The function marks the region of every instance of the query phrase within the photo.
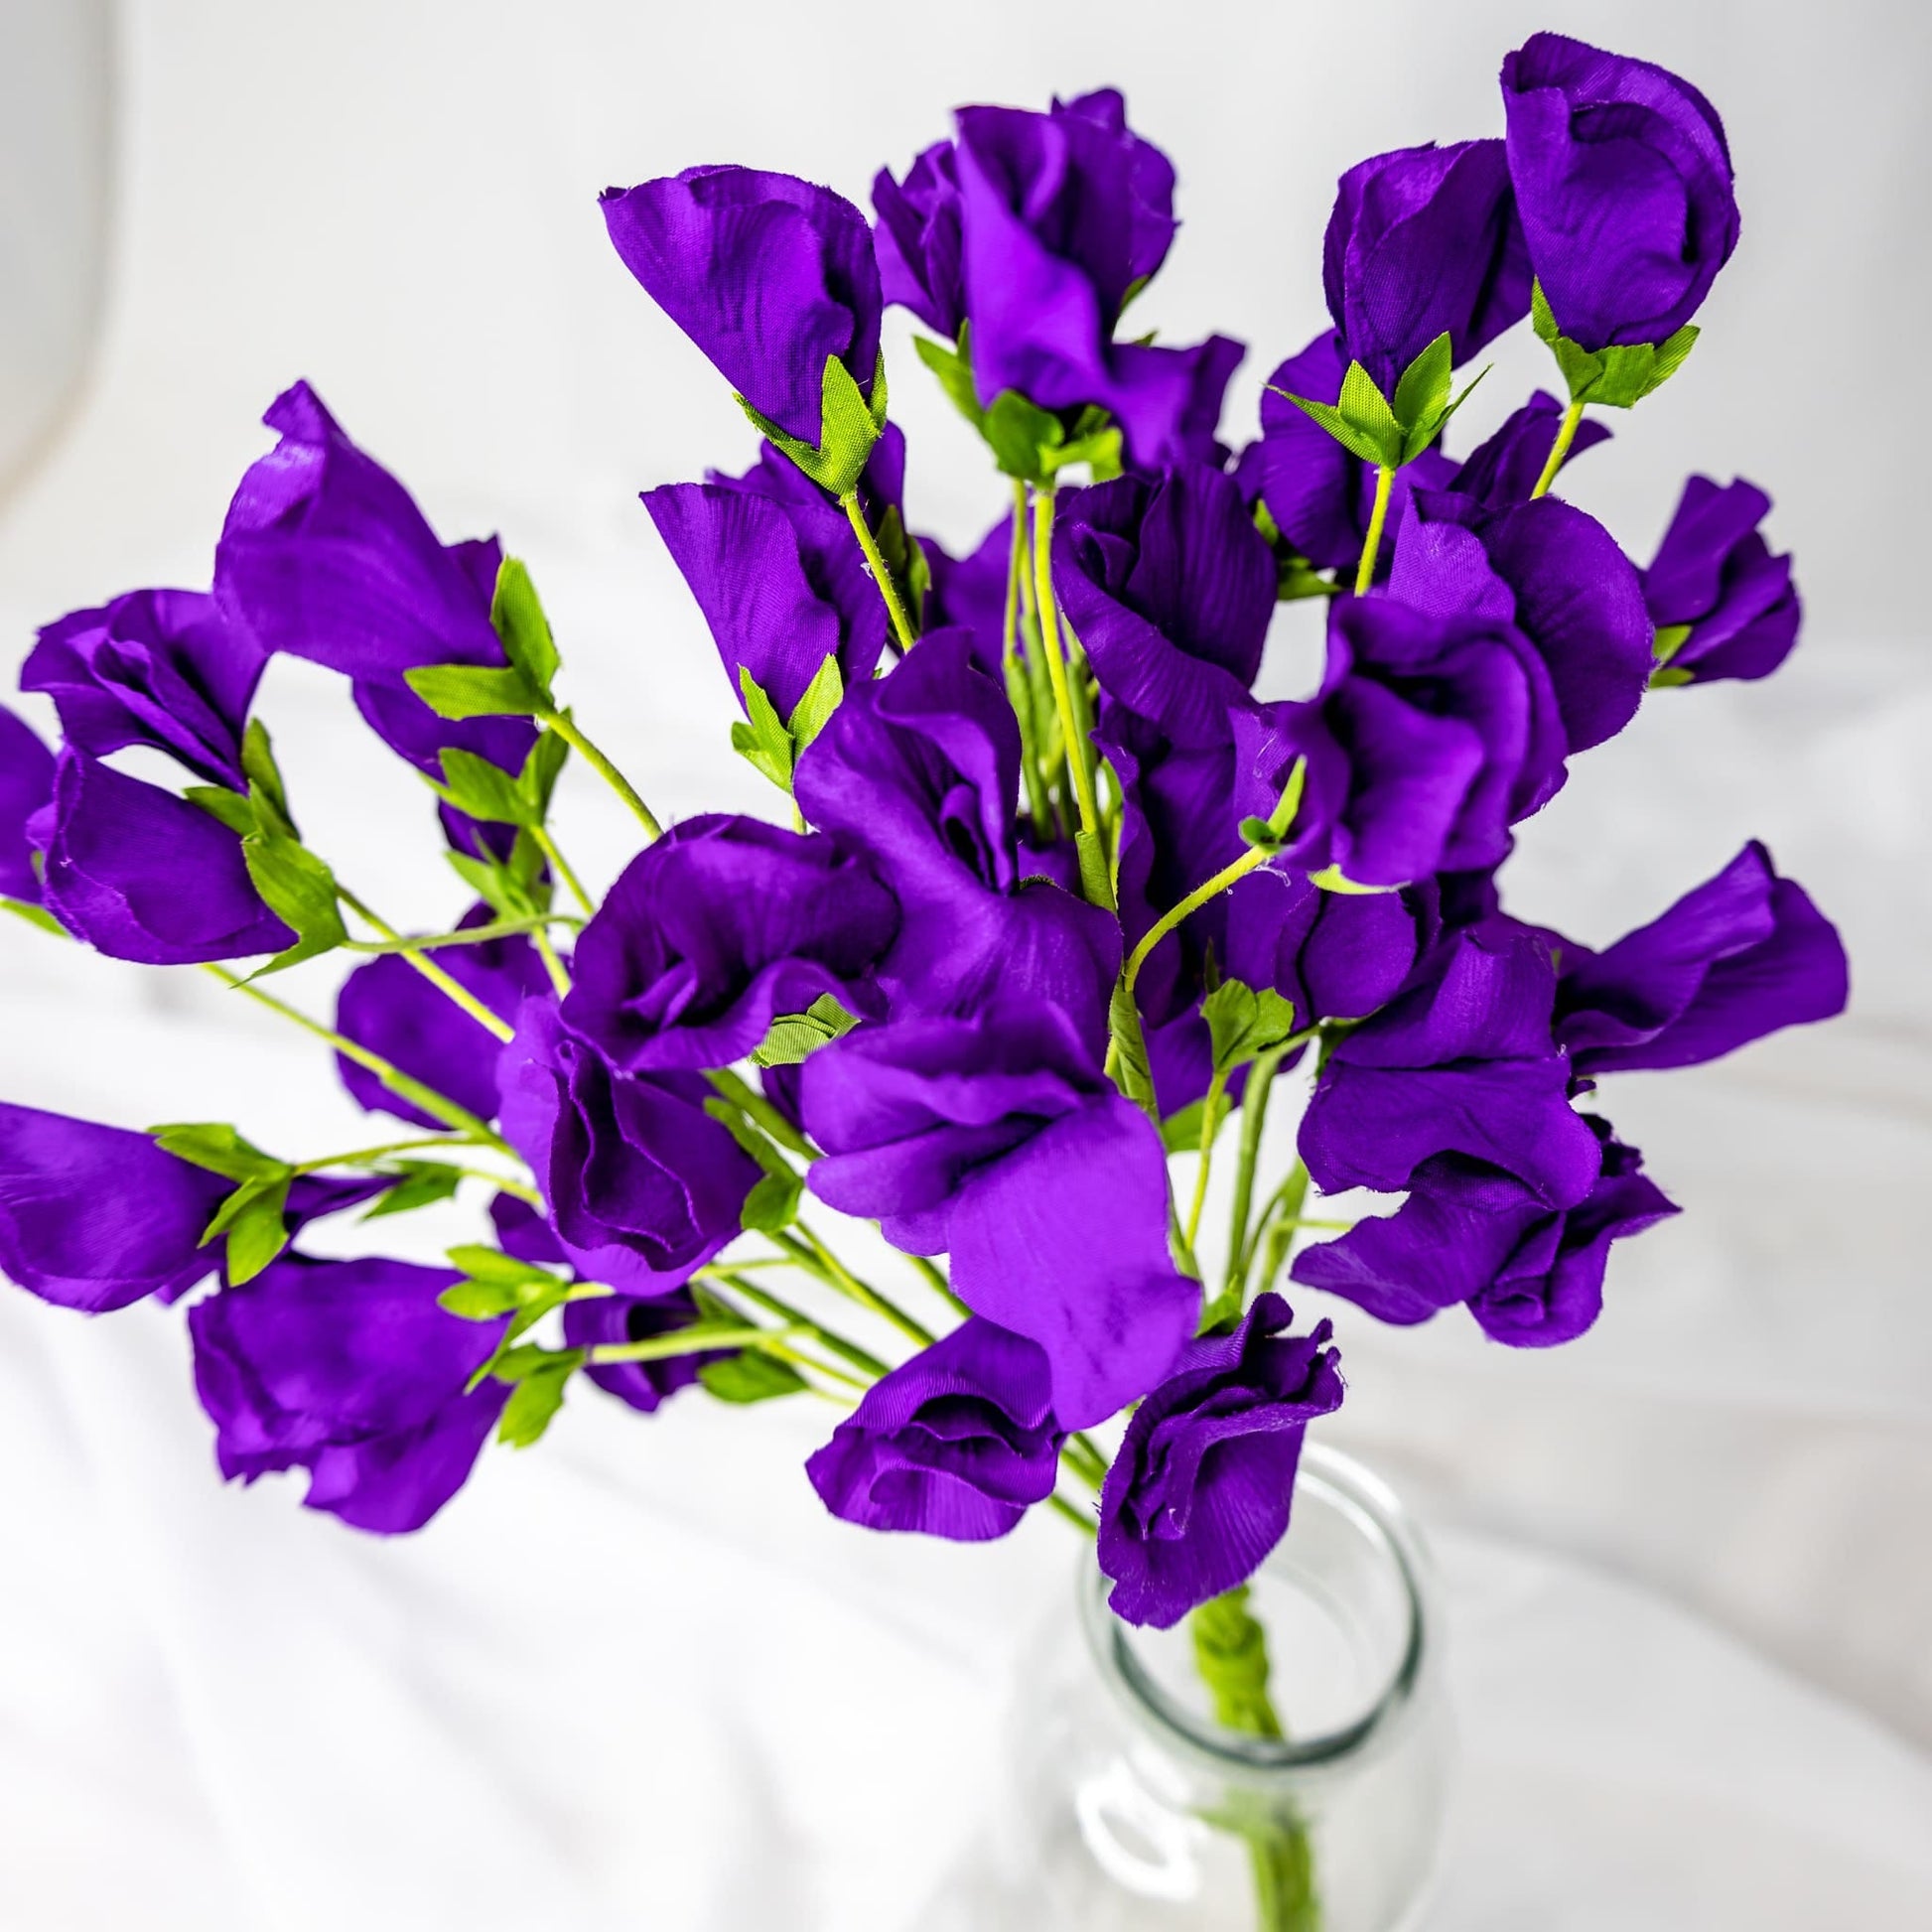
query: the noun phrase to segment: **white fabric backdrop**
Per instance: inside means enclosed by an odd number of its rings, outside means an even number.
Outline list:
[[[1152,319],[1180,339],[1217,326],[1256,344],[1228,419],[1245,430],[1259,378],[1318,323],[1317,241],[1335,172],[1378,145],[1495,131],[1495,61],[1531,27],[1553,23],[1681,66],[1725,111],[1745,188],[1745,246],[1710,307],[1698,359],[1577,472],[1576,495],[1646,555],[1686,469],[1740,470],[1771,488],[1811,606],[1807,642],[1771,685],[1668,694],[1528,830],[1511,904],[1599,942],[1655,911],[1757,833],[1842,922],[1856,959],[1853,1015],[1699,1072],[1618,1082],[1608,1104],[1687,1213],[1618,1253],[1604,1322],[1557,1357],[1512,1355],[1453,1324],[1391,1334],[1338,1310],[1352,1393],[1332,1438],[1377,1459],[1425,1509],[1445,1558],[1469,1770],[1437,1928],[1920,1926],[1931,1921],[1932,1350],[1927,860],[1932,674],[1912,571],[1922,493],[1909,438],[1878,434],[1886,319],[1925,313],[1926,18],[1887,6],[1475,5],[907,8],[885,30],[860,8],[298,4],[132,0],[119,22],[111,274],[91,382],[0,513],[0,618],[12,663],[39,621],[136,583],[206,583],[210,543],[268,398],[299,372],[412,484],[447,537],[496,528],[533,566],[567,650],[574,698],[665,810],[763,806],[759,783],[722,749],[731,706],[695,614],[633,500],[637,488],[750,454],[729,395],[608,256],[594,192],[702,159],[742,159],[828,179],[852,195],[941,131],[949,104],[1116,82],[1181,166],[1184,230]],[[582,1397],[533,1455],[491,1454],[467,1495],[420,1540],[375,1545],[296,1508],[295,1483],[218,1488],[178,1318],[150,1310],[91,1324],[8,1296],[0,1324],[0,1924],[53,1928],[912,1928],[965,1846],[998,1764],[994,1718],[1029,1623],[1060,1603],[1069,1538],[1045,1520],[990,1552],[888,1543],[825,1521],[798,1472],[817,1415],[724,1412],[690,1397],[650,1422]],[[0,941],[0,1093],[107,1120],[234,1117],[266,1144],[308,1153],[354,1142],[356,1116],[313,1055],[195,983],[86,959],[20,929]],[[79,340],[98,234],[100,145],[72,139],[102,81],[80,6],[2,0],[5,178],[45,187],[0,199],[6,275],[64,323],[0,341],[0,467],[27,459]],[[278,664],[263,699],[309,828],[378,903],[453,911],[417,787],[366,741],[331,679]],[[992,483],[897,339],[896,405],[913,440],[914,520],[958,543],[992,517]],[[573,854],[604,878],[627,856],[619,814],[572,772],[563,808]],[[1514,344],[1478,399],[1484,425],[1543,371]],[[321,1011],[329,970],[288,982]],[[463,1217],[407,1235],[431,1254]]]

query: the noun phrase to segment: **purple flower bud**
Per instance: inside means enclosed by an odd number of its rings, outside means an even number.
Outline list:
[[[748,818],[708,814],[680,824],[630,862],[580,936],[575,953],[576,984],[563,1006],[564,1021],[625,1070],[722,1067],[752,1051],[779,1016],[804,1012],[828,994],[855,1013],[877,1009],[868,975],[892,941],[898,916],[891,896],[858,858],[831,837],[798,834]]]
[[[198,1394],[217,1429],[216,1456],[223,1476],[251,1481],[265,1473],[303,1466],[310,1474],[306,1506],[330,1511],[356,1528],[384,1535],[421,1528],[463,1485],[506,1399],[507,1387],[490,1380],[467,1396],[464,1385],[493,1352],[504,1322],[464,1320],[441,1310],[435,1298],[462,1278],[457,1273],[378,1258],[329,1262],[289,1253],[242,1287],[225,1289],[189,1311]]]
[[[1694,316],[1737,241],[1739,226],[1726,140],[1718,112],[1696,88],[1660,67],[1611,54],[1559,35],[1539,32],[1503,61],[1501,78],[1507,122],[1508,165],[1533,269],[1563,335],[1592,351],[1611,345],[1659,344]]]
[[[873,204],[878,216],[874,236],[884,302],[906,308],[949,343],[954,343],[966,318],[959,187],[954,144],[940,141],[923,151],[909,168],[902,184],[895,182],[889,170],[881,169],[873,182]]]
[[[1189,1341],[1173,1373],[1139,1404],[1103,1486],[1097,1555],[1100,1569],[1116,1582],[1108,1604],[1125,1621],[1164,1628],[1252,1576],[1286,1532],[1306,1424],[1338,1408],[1344,1393],[1327,1320],[1304,1338],[1284,1335],[1292,1312],[1278,1295],[1259,1296],[1234,1332]]]
[[[55,759],[33,730],[7,708],[0,705],[0,896],[29,903],[41,902],[42,884],[33,864],[33,847],[28,835],[28,823],[50,803],[54,788]]]
[[[681,1289],[653,1299],[617,1295],[569,1303],[562,1312],[565,1345],[585,1349],[645,1340],[689,1326],[698,1319],[698,1308],[689,1290]],[[596,1385],[642,1413],[649,1414],[680,1390],[697,1384],[702,1365],[726,1359],[737,1351],[713,1349],[653,1360],[588,1365],[585,1372]]]
[[[787,176],[732,166],[694,168],[626,190],[608,189],[600,199],[611,240],[633,277],[751,405],[796,439],[817,447],[822,434],[822,384],[826,361],[835,356],[868,396],[877,366],[882,299],[871,234],[862,212],[832,191]]]
[[[267,657],[248,632],[224,619],[210,595],[156,589],[130,593],[97,610],[78,611],[43,628],[21,671],[21,689],[48,693],[57,705],[68,744],[95,759],[136,744],[166,751],[211,783],[246,790],[239,753],[248,709]]]
[[[58,759],[53,799],[29,825],[29,840],[44,854],[44,902],[70,932],[109,957],[149,964],[176,965],[276,953],[295,943],[295,934],[263,904],[248,875],[239,835],[195,805],[69,749]]]
[[[1047,1360],[1036,1344],[975,1316],[886,1376],[866,1392],[855,1413],[805,1464],[813,1486],[832,1513],[860,1526],[887,1531],[914,1531],[962,1542],[988,1541],[1012,1531],[1030,1506],[1052,1493],[1061,1439],[1050,1410]]]
[[[1668,658],[1668,667],[1702,683],[1724,678],[1756,679],[1767,675],[1785,661],[1797,639],[1802,613],[1788,555],[1773,555],[1757,527],[1771,506],[1768,495],[1740,478],[1725,487],[1702,476],[1691,477],[1655,558],[1643,581],[1649,611],[1658,627],[1689,625],[1692,632]]]
[[[1359,362],[1391,402],[1402,374],[1429,344],[1444,333],[1450,335],[1453,363],[1460,364],[1530,311],[1530,272],[1502,141],[1492,139],[1398,150],[1362,162],[1342,176],[1323,243],[1323,282],[1328,308],[1348,358]]]

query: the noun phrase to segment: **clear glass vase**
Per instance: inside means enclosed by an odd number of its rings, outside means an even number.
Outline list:
[[[1088,1559],[1081,1572],[1076,1615],[1043,1642],[1026,1670],[1013,1718],[1005,1814],[941,1922],[978,1932],[1391,1932],[1417,1923],[1437,1857],[1450,1754],[1426,1558],[1403,1507],[1377,1478],[1343,1455],[1311,1445],[1304,1454],[1290,1533],[1254,1581],[1247,1608],[1265,1629],[1271,1664],[1269,1692],[1285,1735],[1275,1739],[1224,1729],[1213,1720],[1186,1624],[1165,1633],[1125,1626],[1105,1606],[1107,1584]]]

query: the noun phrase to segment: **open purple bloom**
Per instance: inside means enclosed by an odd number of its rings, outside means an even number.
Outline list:
[[[1102,1572],[1115,1581],[1108,1605],[1127,1622],[1164,1628],[1252,1576],[1286,1532],[1306,1424],[1338,1408],[1344,1391],[1326,1320],[1305,1338],[1285,1335],[1292,1311],[1278,1295],[1262,1294],[1233,1332],[1189,1341],[1172,1373],[1137,1408],[1103,1486],[1097,1557]]]
[[[1051,1413],[1047,1359],[1035,1343],[974,1316],[869,1388],[854,1414],[806,1463],[808,1477],[831,1513],[865,1527],[889,1531],[914,1531],[962,1542],[988,1541],[1011,1532],[1029,1507],[1053,1491],[1060,1436]]]
[[[1425,488],[1447,487],[1476,499],[1485,509],[1498,510],[1529,502],[1551,453],[1564,411],[1554,396],[1539,388],[1482,444],[1463,461],[1445,484],[1422,479]],[[1566,465],[1587,450],[1609,440],[1612,432],[1596,418],[1584,417],[1576,427]],[[1400,529],[1402,519],[1392,503],[1389,527]]]
[[[1766,848],[1753,841],[1720,874],[1683,897],[1660,917],[1597,954],[1563,939],[1557,999],[1557,1033],[1581,1078],[1618,1070],[1683,1066],[1708,1061],[1786,1026],[1818,1022],[1844,1011],[1849,989],[1847,960],[1837,932],[1795,882],[1777,876]]]
[[[166,1153],[147,1135],[0,1102],[0,1274],[52,1303],[93,1313],[119,1309],[152,1294],[170,1299],[209,1276],[220,1257],[219,1245],[202,1248],[201,1237],[234,1183]]]
[[[580,1273],[623,1293],[653,1298],[670,1293],[737,1235],[745,1200],[760,1171],[722,1125],[703,1110],[711,1090],[700,1074],[680,1071],[630,1074],[612,1066],[593,1044],[567,1030],[549,1000],[530,1000],[520,1012],[516,1038],[504,1048],[499,1070],[501,1130],[534,1173],[563,1251]]]
[[[585,1349],[649,1339],[693,1324],[700,1314],[690,1291],[681,1289],[652,1299],[619,1295],[569,1303],[562,1311],[565,1346]],[[679,1390],[698,1384],[701,1366],[727,1358],[732,1350],[708,1350],[654,1360],[587,1365],[585,1373],[598,1386],[642,1413],[652,1413]]]
[[[211,595],[156,589],[126,594],[100,609],[80,610],[43,628],[21,671],[21,689],[47,692],[55,701],[69,745],[96,759],[135,744],[163,749],[209,782],[237,790],[247,789],[239,756],[246,715],[267,655],[247,632],[223,617]]]
[[[972,1018],[914,1019],[853,1033],[810,1055],[801,1076],[805,1122],[828,1156],[810,1170],[811,1190],[842,1211],[883,1219],[889,1239],[914,1252],[951,1251],[953,1289],[973,1311],[1040,1344],[1051,1365],[1053,1411],[1065,1428],[1083,1428],[1112,1414],[1158,1381],[1193,1324],[1200,1285],[1174,1271],[1167,1246],[1165,1156],[1152,1124],[1104,1079],[1095,1045],[1043,1000],[991,1006]]]
[[[625,1070],[721,1067],[753,1050],[779,1016],[803,1012],[828,994],[854,1012],[877,1005],[866,981],[891,942],[898,918],[891,896],[858,858],[829,836],[796,834],[754,819],[717,814],[684,821],[630,862],[579,937],[574,960],[576,982],[562,1009],[567,1024]]]
[[[1662,68],[1602,51],[1560,35],[1539,32],[1504,60],[1501,75],[1507,123],[1508,164],[1532,265],[1562,334],[1588,349],[1661,342],[1694,316],[1738,239],[1739,225],[1726,139],[1716,109],[1695,87]]]
[[[375,958],[351,972],[338,995],[337,1030],[483,1120],[493,1117],[497,1104],[498,1039],[403,959],[393,954]],[[513,935],[481,943],[431,948],[426,954],[497,1016],[512,1022],[525,998],[542,993],[549,985],[541,959],[528,937]],[[360,1105],[433,1130],[444,1125],[393,1092],[364,1067],[338,1054],[338,1071],[346,1089]],[[473,906],[460,923],[466,928],[489,922],[487,906]]]
[[[930,632],[891,675],[851,691],[798,762],[794,793],[807,818],[866,854],[899,905],[898,933],[879,967],[879,979],[896,1013],[969,1011],[996,989],[1035,995],[1070,1012],[1084,1031],[1104,1037],[1106,996],[1118,967],[1119,930],[1107,915],[1052,885],[1027,880],[1020,865],[1012,805],[1019,783],[1020,741],[1014,715],[1003,688],[976,666],[964,632]]]
[[[1591,1325],[1600,1311],[1608,1245],[1679,1211],[1641,1171],[1641,1155],[1613,1139],[1606,1122],[1588,1119],[1602,1146],[1602,1172],[1579,1203],[1553,1210],[1514,1175],[1455,1155],[1438,1157],[1417,1170],[1407,1201],[1389,1217],[1365,1219],[1339,1238],[1303,1251],[1292,1266],[1294,1280],[1343,1296],[1384,1321],[1420,1322],[1449,1307],[1464,1303],[1490,1337],[1514,1346],[1549,1346],[1575,1339]]]
[[[1585,512],[1551,496],[1492,512],[1459,491],[1415,490],[1397,535],[1390,595],[1426,614],[1446,618],[1489,618],[1512,623],[1533,643],[1547,667],[1571,754],[1602,743],[1634,717],[1652,671],[1652,629],[1639,575],[1608,532]]]
[[[862,212],[832,191],[787,176],[733,166],[709,166],[601,195],[601,205],[612,242],[632,276],[751,405],[793,437],[817,447],[821,439],[823,374],[828,358],[838,358],[866,395],[872,388],[878,356],[882,298],[871,233]]]
[[[1187,456],[1211,458],[1222,394],[1243,350],[1220,336],[1185,349],[1115,343],[1114,331],[1130,293],[1162,264],[1173,233],[1172,169],[1159,152],[1127,129],[1119,94],[1090,95],[1042,114],[991,106],[960,109],[955,157],[966,312],[976,384],[983,405],[1012,389],[1050,412],[1104,407],[1119,421],[1132,462],[1149,469]]]
[[[1546,1207],[1572,1207],[1587,1194],[1601,1171],[1601,1150],[1588,1125],[1569,1106],[1570,1066],[1551,1032],[1557,977],[1548,942],[1531,932],[1458,931],[1440,947],[1430,967],[1397,999],[1348,1035],[1332,1052],[1300,1129],[1300,1150],[1315,1182],[1328,1193],[1355,1187],[1402,1192],[1425,1163],[1444,1155],[1461,1155],[1516,1175]]]
[[[244,1286],[227,1288],[189,1311],[198,1394],[217,1429],[216,1456],[224,1477],[248,1479],[298,1466],[310,1471],[306,1506],[330,1511],[356,1528],[380,1534],[406,1533],[422,1527],[462,1487],[502,1408],[508,1389],[492,1380],[466,1396],[465,1384],[494,1350],[503,1323],[463,1320],[440,1309],[436,1297],[461,1279],[457,1273],[378,1258],[334,1262],[288,1253]]]
[[[1566,738],[1551,673],[1533,643],[1504,617],[1489,615],[1431,617],[1390,598],[1340,597],[1331,606],[1325,680],[1313,700],[1258,706],[1233,720],[1237,755],[1234,812],[1264,816],[1273,810],[1298,757],[1309,760],[1305,789],[1287,855],[1296,866],[1315,872],[1331,866],[1360,887],[1395,887],[1443,870],[1491,868],[1509,852],[1509,826],[1540,808],[1563,783]]]
[[[248,874],[238,834],[178,796],[69,749],[57,760],[53,800],[29,824],[29,840],[44,854],[44,903],[70,932],[109,957],[149,964],[175,965],[275,953],[295,943],[295,935],[261,900]]]
[[[33,865],[33,847],[28,835],[28,823],[50,803],[54,789],[55,758],[33,730],[8,708],[0,705],[0,896],[29,903],[39,903],[42,897],[41,881]]]
[[[1443,333],[1449,333],[1457,365],[1530,312],[1530,268],[1515,210],[1503,141],[1490,139],[1397,150],[1362,162],[1342,176],[1324,240],[1323,281],[1329,311],[1349,359],[1359,361],[1386,397],[1393,400],[1400,377],[1417,355]]]
[[[1690,478],[1659,550],[1643,580],[1645,598],[1657,627],[1688,625],[1691,633],[1668,658],[1669,667],[1697,681],[1762,678],[1780,666],[1796,642],[1801,619],[1800,599],[1792,580],[1790,555],[1773,555],[1757,527],[1771,506],[1767,494],[1742,479],[1723,486],[1700,475]]]

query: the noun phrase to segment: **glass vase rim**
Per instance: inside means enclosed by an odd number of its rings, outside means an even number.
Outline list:
[[[1080,1591],[1082,1627],[1104,1683],[1133,1721],[1161,1743],[1218,1771],[1266,1782],[1354,1763],[1378,1748],[1397,1732],[1416,1699],[1436,1642],[1430,1609],[1426,1552],[1414,1521],[1392,1488],[1355,1458],[1325,1446],[1307,1443],[1296,1480],[1339,1503],[1347,1514],[1366,1519],[1390,1556],[1401,1587],[1407,1631],[1393,1670],[1356,1720],[1317,1733],[1276,1739],[1232,1731],[1190,1709],[1164,1688],[1133,1650],[1130,1625],[1115,1616],[1106,1602],[1111,1581],[1089,1560],[1083,1567]]]

